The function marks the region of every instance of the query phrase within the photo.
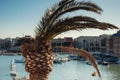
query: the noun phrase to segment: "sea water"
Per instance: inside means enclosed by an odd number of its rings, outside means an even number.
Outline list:
[[[110,64],[109,67],[104,65],[98,65],[99,69],[101,73],[102,77],[100,78],[97,76],[92,76],[92,73],[96,70],[92,67],[94,66],[89,65],[82,61],[68,61],[70,62],[65,62],[61,64],[54,64],[52,72],[50,73],[49,80],[120,80],[120,64]],[[10,63],[12,59],[20,59],[23,57],[21,56],[0,56],[0,80],[13,80],[13,78],[10,74]],[[30,74],[26,72],[24,66],[25,68],[24,63],[15,63],[16,67],[16,72],[18,73],[18,77],[22,77],[27,76]]]

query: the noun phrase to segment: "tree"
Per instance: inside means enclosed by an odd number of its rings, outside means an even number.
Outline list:
[[[25,68],[30,74],[30,80],[48,80],[49,74],[52,70],[53,62],[53,56],[51,44],[51,40],[58,35],[62,33],[67,31],[74,30],[80,31],[87,28],[95,28],[103,30],[113,29],[117,29],[117,27],[111,24],[103,22],[100,22],[93,18],[86,16],[82,16],[76,15],[72,17],[65,17],[66,16],[64,14],[78,10],[84,10],[94,12],[99,14],[103,11],[102,10],[100,7],[93,3],[88,1],[88,2],[81,1],[83,2],[81,2],[73,0],[62,0],[56,4],[54,4],[51,8],[47,10],[37,26],[35,32],[36,32],[36,36],[35,37],[33,42],[33,40],[29,42],[24,43],[24,44],[22,47],[23,56],[25,57]],[[63,49],[68,52],[75,51],[76,54],[82,55],[88,59],[92,62],[94,67],[95,67],[97,71],[99,76],[100,76],[100,72],[99,71],[96,63],[95,62],[94,58],[85,51],[80,49],[72,48],[72,49],[70,48],[58,47]],[[64,15],[64,17],[61,16],[63,16]]]

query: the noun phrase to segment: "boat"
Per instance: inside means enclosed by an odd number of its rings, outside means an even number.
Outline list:
[[[110,64],[116,64],[119,60],[119,58],[115,55],[114,54],[102,53],[98,52],[100,53],[92,53],[92,54],[98,62],[98,64],[104,64],[104,62],[107,62]],[[107,63],[105,63],[105,64],[106,64]]]
[[[85,61],[86,64],[91,65],[93,65],[89,62],[91,61]]]
[[[15,63],[25,63],[25,61],[22,57],[22,59],[15,59]]]
[[[15,70],[11,70],[10,73],[11,76],[17,76],[17,72]]]
[[[16,59],[12,59],[11,61],[10,68],[11,72],[10,70],[10,75],[13,76],[17,76],[17,73],[15,69],[16,69],[15,60]]]
[[[57,60],[57,59],[52,62],[55,64],[62,64],[62,61],[61,60]]]
[[[109,65],[109,62],[104,61],[103,60],[102,65]]]
[[[70,55],[68,58],[71,60],[78,60],[78,56],[76,55]]]
[[[15,60],[13,58],[11,61],[11,65],[15,64]]]
[[[16,67],[14,59],[12,59],[10,65],[10,70],[12,70],[16,68]]]
[[[12,70],[16,68],[16,66],[17,65],[13,64],[10,66],[10,70]]]
[[[120,60],[119,59],[116,55],[110,54],[104,54],[103,59],[103,61],[105,61],[111,64],[116,63],[118,63],[116,62]]]

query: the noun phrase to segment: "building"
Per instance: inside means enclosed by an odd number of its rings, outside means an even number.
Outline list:
[[[81,36],[77,38],[76,37],[75,43],[75,47],[80,48],[86,50],[90,52],[106,52],[106,39],[110,37],[110,35],[108,35],[102,34],[104,35],[96,36]]]
[[[11,39],[9,38],[5,38],[7,39],[0,39],[0,50],[6,50],[7,51],[11,46]]]
[[[64,50],[55,48],[56,46],[60,46],[73,47],[73,42],[74,42],[72,37],[64,37],[66,38],[62,38],[54,39],[52,40],[52,44],[53,52],[64,52],[62,51]]]
[[[100,51],[100,45],[99,47],[100,43],[100,38],[97,36],[81,36],[77,38],[76,39],[76,44],[77,42],[76,47],[78,48],[86,50],[90,52],[93,52]]]
[[[110,39],[107,40],[107,52],[109,53],[113,53],[119,56],[120,56],[120,29],[119,31],[111,36]]]
[[[104,34],[99,36],[100,38],[100,52],[105,53],[107,53],[107,43],[106,45],[107,39],[110,39],[111,35],[108,35]]]
[[[10,53],[11,52],[21,52],[21,43],[19,41],[23,38],[29,39],[32,38],[30,35],[24,35],[26,36],[21,38],[21,37],[12,38],[11,41]]]

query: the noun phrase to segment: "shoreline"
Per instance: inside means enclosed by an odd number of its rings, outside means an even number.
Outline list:
[[[17,55],[21,56],[23,54],[21,53],[2,53],[4,54],[0,54],[0,56],[19,56]]]

